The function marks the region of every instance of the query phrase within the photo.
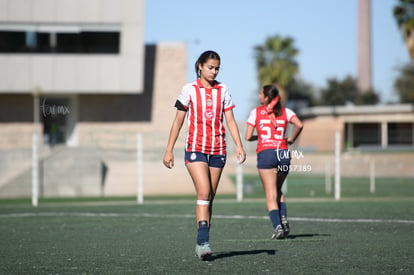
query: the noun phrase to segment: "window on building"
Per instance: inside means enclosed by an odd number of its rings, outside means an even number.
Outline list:
[[[409,145],[413,144],[413,124],[411,123],[389,123],[388,126],[388,143],[391,145]]]
[[[0,52],[4,52],[9,53],[17,52],[28,51],[28,49],[25,49],[26,41],[25,32],[11,31],[0,31]]]
[[[59,53],[119,53],[119,33],[113,32],[83,32],[79,33],[56,33],[56,52]]]
[[[76,54],[117,54],[120,50],[120,32],[118,26],[110,26],[105,29],[105,26],[51,26],[31,26],[21,25],[4,26],[0,25],[0,53],[53,53]]]
[[[353,126],[354,148],[355,147],[366,145],[381,145],[381,128],[379,123],[355,123]]]

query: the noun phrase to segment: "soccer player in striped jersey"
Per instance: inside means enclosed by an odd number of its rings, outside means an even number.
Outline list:
[[[186,117],[189,128],[186,140],[185,155],[185,164],[194,184],[197,196],[196,209],[197,238],[196,243],[196,255],[203,260],[208,259],[212,254],[209,241],[210,224],[212,213],[213,202],[219,182],[226,160],[226,151],[225,128],[223,123],[224,116],[231,135],[236,145],[237,160],[242,164],[246,157],[233,113],[234,105],[228,89],[226,85],[215,80],[220,70],[220,57],[215,51],[206,51],[200,55],[195,64],[195,69],[197,76],[197,80],[187,84],[183,88],[175,104],[177,109],[175,118],[173,122],[163,162],[166,167],[171,169],[174,165],[173,149]]]
[[[247,126],[245,138],[249,141],[258,139],[257,152],[257,166],[266,196],[266,203],[273,229],[272,239],[280,239],[286,237],[289,233],[289,225],[287,219],[287,211],[285,199],[281,190],[283,183],[289,172],[290,168],[290,153],[287,145],[293,144],[302,131],[303,127],[302,123],[293,111],[288,108],[282,108],[278,90],[274,85],[266,85],[260,90],[259,99],[262,105],[252,110],[247,121]],[[288,122],[295,126],[292,136],[286,138],[285,135]],[[258,136],[253,135],[255,127]]]

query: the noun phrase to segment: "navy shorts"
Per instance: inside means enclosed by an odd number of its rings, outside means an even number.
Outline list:
[[[206,154],[199,152],[185,152],[185,163],[202,162],[206,162],[210,168],[211,167],[220,168],[224,168],[226,161],[226,155],[212,155]]]
[[[283,174],[287,175],[289,173],[290,167],[290,161],[291,159],[289,150],[285,149],[268,149],[262,151],[257,154],[257,168],[260,169],[272,169],[276,168],[279,174]]]

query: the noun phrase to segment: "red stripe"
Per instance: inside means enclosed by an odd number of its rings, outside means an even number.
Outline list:
[[[223,123],[222,124],[224,112],[222,111],[223,109],[222,92],[221,87],[218,87],[217,92],[217,96],[216,100],[217,104],[216,109],[216,124],[215,126],[218,131],[218,133],[220,136],[219,140],[215,141],[217,144],[216,152],[219,154],[225,154],[225,141],[223,137],[225,129]]]
[[[224,112],[225,112],[234,108],[235,108],[235,105],[233,105],[229,107],[224,110]]]
[[[214,125],[212,124],[213,118],[211,117],[210,116],[208,120],[207,118],[205,122],[206,124],[206,132],[205,149],[205,153],[211,153],[211,151],[214,146],[213,133],[213,129]],[[212,89],[205,89],[205,104],[206,112],[210,112],[208,113],[214,112],[213,107],[215,100],[213,97],[213,94]],[[209,99],[211,101],[211,105],[207,104]]]

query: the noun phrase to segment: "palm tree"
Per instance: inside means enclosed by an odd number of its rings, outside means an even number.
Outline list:
[[[279,89],[281,96],[282,103],[286,103],[288,96],[286,92],[286,88],[293,83],[295,74],[298,72],[298,65],[295,58],[299,51],[294,46],[294,40],[289,37],[284,38],[277,35],[272,37],[267,38],[264,45],[255,46],[255,55],[258,72],[258,80],[261,86],[268,84],[275,84]]]
[[[394,7],[393,12],[394,18],[396,19],[398,26],[401,31],[411,60],[414,60],[414,0],[399,0],[399,3]]]

